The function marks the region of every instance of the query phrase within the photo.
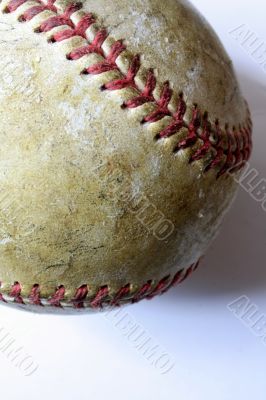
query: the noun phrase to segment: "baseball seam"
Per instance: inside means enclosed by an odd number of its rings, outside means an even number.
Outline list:
[[[28,296],[22,296],[23,288],[21,282],[16,282],[12,285],[11,289],[7,295],[0,293],[0,301],[7,303],[13,303],[25,305],[43,306],[47,306],[59,308],[71,308],[80,309],[87,308],[96,309],[101,309],[105,306],[118,307],[126,303],[136,303],[144,299],[150,300],[157,295],[160,295],[166,292],[171,288],[181,283],[185,280],[198,268],[199,262],[193,264],[187,269],[180,269],[172,278],[169,274],[157,282],[150,280],[137,289],[133,290],[133,286],[129,283],[122,287],[112,295],[109,285],[102,286],[94,293],[90,293],[90,288],[88,284],[84,284],[77,289],[73,297],[69,302],[65,300],[66,289],[64,285],[59,285],[51,295],[47,298],[42,298],[41,293],[41,287],[38,283],[34,284]],[[4,285],[0,282],[0,288]]]
[[[181,133],[174,148],[175,153],[187,149],[191,150],[189,162],[204,160],[204,172],[214,169],[217,170],[217,178],[230,171],[232,173],[241,169],[250,156],[252,148],[252,123],[247,105],[247,114],[245,123],[230,128],[228,123],[222,128],[217,118],[213,124],[209,118],[208,112],[202,112],[196,103],[190,110],[181,90],[177,95],[172,89],[169,80],[160,85],[153,69],[146,70],[141,63],[141,56],[131,54],[122,40],[114,40],[109,34],[106,28],[100,27],[94,14],[84,12],[82,3],[71,3],[67,5],[56,0],[7,0],[2,11],[6,13],[18,12],[18,21],[34,21],[37,17],[39,22],[35,32],[48,34],[50,43],[70,40],[75,37],[83,38],[86,42],[84,46],[73,49],[67,56],[70,61],[78,60],[87,55],[94,54],[98,56],[100,61],[84,69],[81,73],[95,75],[113,72],[119,72],[121,77],[112,80],[102,86],[101,90],[112,91],[131,90],[131,97],[121,104],[122,109],[136,109],[145,105],[153,106],[153,111],[146,114],[141,120],[141,124],[156,124],[161,122],[163,127],[156,136],[155,140],[162,140]],[[188,110],[192,116],[190,123],[184,120]],[[140,73],[146,78],[140,82]],[[185,137],[181,131],[186,131]]]

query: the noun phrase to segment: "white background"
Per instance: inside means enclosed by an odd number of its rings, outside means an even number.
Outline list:
[[[164,349],[175,364],[169,373],[162,375],[157,362],[157,369],[123,334],[123,324],[117,319],[107,319],[105,315],[61,316],[33,315],[4,307],[0,308],[0,326],[5,328],[16,340],[17,346],[23,346],[24,351],[30,354],[39,367],[33,375],[28,377],[0,352],[0,382],[1,398],[10,400],[17,399],[87,399],[102,400],[106,398],[121,400],[141,399],[222,400],[235,400],[266,399],[266,373],[265,369],[266,347],[258,336],[228,309],[227,305],[241,296],[247,296],[258,308],[258,315],[266,315],[266,214],[258,203],[241,188],[236,203],[226,220],[220,235],[209,251],[200,269],[185,284],[150,302],[146,301],[124,309],[128,319],[141,326],[147,337]],[[266,74],[259,65],[228,32],[244,23],[266,43],[266,6],[263,0],[248,2],[241,0],[217,2],[206,0],[193,0],[195,4],[213,25],[234,62],[244,93],[250,104],[255,124],[252,166],[257,169],[261,178],[266,178],[265,150],[266,146]]]

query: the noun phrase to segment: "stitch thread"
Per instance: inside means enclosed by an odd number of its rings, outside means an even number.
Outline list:
[[[27,298],[23,298],[21,294],[22,290],[22,286],[19,282],[15,282],[12,286],[8,298],[0,292],[0,301],[7,303],[12,302],[25,305],[29,304],[34,306],[62,308],[68,308],[72,307],[78,309],[90,308],[96,310],[101,309],[105,306],[118,307],[126,303],[136,303],[143,299],[151,300],[155,296],[160,295],[166,292],[171,288],[181,283],[186,279],[198,268],[199,261],[188,268],[187,270],[183,269],[179,270],[172,278],[169,274],[156,283],[150,280],[133,293],[132,292],[132,285],[128,284],[119,289],[114,295],[110,295],[110,289],[108,285],[103,286],[98,289],[94,295],[90,294],[89,285],[85,284],[76,289],[76,292],[73,298],[69,302],[65,298],[66,289],[64,285],[58,286],[52,296],[47,299],[46,304],[41,295],[41,286],[38,284],[34,284]],[[0,289],[2,285],[2,282],[0,282]]]
[[[24,304],[24,302],[21,296],[21,290],[22,290],[21,286],[19,282],[15,282],[11,289],[10,296],[14,298],[14,301],[15,303]]]
[[[29,300],[30,304],[34,305],[43,306],[43,305],[40,298],[40,288],[39,284],[35,284],[32,289],[29,296]]]
[[[81,309],[79,308],[84,308],[84,302],[88,294],[88,285],[82,285],[81,287],[77,289],[76,294],[73,300],[72,300],[74,308]]]
[[[242,168],[250,156],[252,148],[252,123],[248,108],[245,126],[241,125],[229,129],[228,123],[223,130],[218,119],[212,124],[207,113],[202,113],[198,106],[194,106],[191,122],[187,124],[184,119],[187,110],[187,106],[182,91],[179,96],[179,103],[175,112],[170,111],[169,104],[174,93],[167,80],[163,85],[160,98],[156,99],[154,93],[157,83],[157,79],[152,69],[147,71],[146,87],[142,90],[138,88],[135,79],[141,65],[140,56],[136,55],[132,58],[127,74],[123,74],[117,64],[117,58],[127,49],[122,40],[115,41],[109,54],[105,55],[102,47],[105,41],[109,36],[105,28],[99,29],[91,43],[88,38],[86,32],[89,27],[96,23],[96,17],[87,12],[75,26],[70,17],[76,12],[82,10],[82,3],[73,3],[67,6],[64,12],[60,12],[55,0],[36,0],[36,6],[30,3],[29,7],[19,19],[21,21],[29,21],[42,12],[48,10],[55,14],[40,25],[36,32],[45,33],[62,26],[62,30],[56,33],[50,38],[50,42],[60,42],[78,36],[84,38],[88,44],[71,52],[67,57],[71,61],[77,60],[87,54],[95,53],[102,56],[104,60],[85,69],[82,73],[96,75],[111,71],[118,71],[124,76],[120,79],[114,80],[103,85],[101,89],[112,91],[128,88],[134,88],[138,95],[126,101],[121,105],[122,109],[133,109],[150,102],[157,107],[153,112],[143,118],[142,123],[154,124],[166,117],[171,117],[172,121],[156,136],[157,140],[165,139],[177,134],[184,128],[187,130],[187,137],[179,140],[174,149],[175,153],[190,148],[192,152],[189,162],[193,163],[208,158],[208,162],[205,168],[205,172],[216,168],[218,178],[228,172],[235,172]],[[4,11],[8,13],[14,12],[21,6],[26,4],[29,0],[10,0]]]
[[[124,298],[130,294],[130,284],[127,284],[127,285],[121,288],[115,296],[113,300],[111,301],[111,305],[114,306],[119,306],[120,303]]]
[[[102,307],[104,299],[108,296],[109,290],[108,285],[101,287],[98,291],[95,297],[94,297],[90,303],[90,306],[95,309],[99,308],[103,308]]]
[[[151,299],[157,295],[158,295],[166,288],[169,283],[170,279],[170,276],[167,276],[161,280],[152,291],[148,294],[147,299]]]
[[[62,285],[60,285],[57,289],[55,293],[48,301],[51,306],[59,308],[62,308],[61,301],[64,300],[65,292],[65,287]]]
[[[149,280],[148,282],[144,284],[141,288],[135,295],[132,300],[132,303],[136,303],[140,301],[146,297],[148,292],[151,290],[152,284],[152,280]]]

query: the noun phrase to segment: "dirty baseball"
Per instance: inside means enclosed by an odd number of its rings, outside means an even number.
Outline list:
[[[105,309],[152,298],[181,283],[193,273],[218,232],[224,216],[231,206],[237,191],[237,178],[250,156],[252,145],[252,125],[247,103],[241,93],[232,64],[221,43],[207,21],[185,0],[120,0],[112,1],[106,0],[73,2],[69,0],[1,0],[0,5],[0,238],[0,303],[36,312],[75,312]]]

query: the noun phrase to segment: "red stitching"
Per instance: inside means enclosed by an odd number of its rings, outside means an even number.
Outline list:
[[[136,303],[145,298],[151,289],[152,287],[152,280],[150,280],[146,283],[145,283],[132,299],[132,303]]]
[[[16,11],[21,5],[25,4],[28,0],[11,0],[7,6],[5,7],[4,12],[7,13],[11,13]]]
[[[194,271],[195,270],[195,266],[190,266],[192,267],[189,267],[186,271],[184,275],[179,282],[180,283],[181,283],[187,279]]]
[[[55,0],[51,0],[46,3],[48,4],[42,4],[41,1],[36,0],[36,2],[40,4],[41,5],[34,6],[28,9],[20,18],[20,22],[24,22],[29,21],[36,16],[42,12],[46,10],[51,11],[56,13],[57,12],[55,7],[54,4]],[[13,0],[14,4],[15,2],[19,3],[21,1],[19,0]]]
[[[74,298],[67,303],[77,309],[88,308],[101,309],[106,305],[113,307],[118,307],[125,303],[136,303],[143,299],[151,299],[156,296],[164,293],[176,285],[181,283],[190,276],[192,272],[198,268],[199,262],[194,264],[186,270],[182,269],[178,271],[172,279],[169,275],[161,279],[157,284],[150,280],[145,283],[135,294],[131,293],[132,284],[128,284],[119,289],[114,295],[110,295],[110,289],[108,285],[103,286],[99,288],[94,296],[89,297],[89,287],[86,283],[77,289]],[[54,294],[48,299],[47,303],[52,307],[63,308],[62,302],[65,300],[65,285],[59,285]],[[35,306],[44,306],[41,295],[41,288],[39,284],[34,284],[28,297],[28,303]],[[12,286],[9,296],[14,299],[14,303],[26,304],[21,296],[22,286],[19,282],[15,282]],[[0,301],[7,303],[8,301],[1,292],[0,295]],[[0,287],[2,285],[0,281]]]
[[[122,300],[127,296],[130,294],[130,284],[127,284],[127,285],[121,288],[114,297],[114,299],[110,302],[111,306],[120,306]]]
[[[205,156],[210,151],[211,147],[210,139],[211,131],[211,124],[208,120],[208,113],[205,113],[203,117],[203,129],[202,134],[199,135],[203,142],[203,144],[193,155],[190,160],[192,162],[198,160],[199,160]],[[198,128],[196,125],[193,129]]]
[[[179,271],[178,271],[172,280],[171,284],[162,291],[162,294],[166,292],[172,287],[174,287],[181,283],[183,279],[184,273],[184,269],[183,269]]]
[[[153,123],[158,121],[162,119],[166,116],[170,116],[171,114],[169,109],[168,108],[169,103],[171,99],[173,92],[168,81],[166,81],[163,86],[163,87],[160,98],[157,102],[154,98],[154,101],[157,105],[158,106],[156,110],[149,115],[144,118],[142,122],[144,123],[146,122]]]
[[[166,276],[168,277],[163,278],[149,294],[148,293],[147,299],[152,299],[156,296],[160,294],[165,291],[166,291],[166,287],[169,285],[170,277],[171,276]]]
[[[200,112],[197,105],[195,105],[194,108],[193,112],[192,119],[188,127],[188,133],[186,138],[178,143],[175,149],[176,152],[183,149],[189,148],[195,145],[197,141],[198,137],[198,129],[200,128],[201,124],[201,119]]]
[[[80,36],[84,38],[86,38],[86,31],[95,21],[92,15],[88,14],[90,15],[85,16],[77,25],[74,29],[70,29],[54,34],[51,40],[57,42],[59,42],[70,38],[76,36]],[[71,13],[73,13],[78,10],[73,9],[72,11],[71,9]],[[71,23],[70,26],[71,28]]]
[[[99,63],[89,67],[84,70],[83,73],[91,74],[96,75],[106,72],[112,71],[115,70],[119,70],[116,64],[116,60],[117,58],[126,48],[121,39],[113,44],[110,54],[107,56],[105,61]],[[103,88],[105,88],[104,85]]]
[[[21,296],[21,290],[22,290],[21,286],[19,282],[15,282],[11,289],[10,296],[14,298],[14,301],[15,303],[24,304],[24,302]]]
[[[54,16],[49,18],[39,26],[38,32],[48,32],[57,27],[63,26],[64,25],[68,25],[70,28],[59,32],[52,36],[50,40],[56,42],[56,41],[61,42],[59,41],[65,40],[74,36],[78,36],[79,35],[84,37],[85,31],[80,30],[78,25],[76,29],[70,18],[72,14],[80,9],[81,5],[77,3],[76,5],[75,3],[68,6],[63,14]],[[94,22],[90,14],[87,17],[91,24]]]
[[[103,304],[103,302],[108,295],[109,293],[109,289],[107,285],[102,287],[98,290],[98,291],[96,295],[92,301],[90,302],[90,306],[93,308],[102,308]]]
[[[180,131],[180,130],[184,125],[184,118],[187,108],[187,106],[184,100],[183,93],[179,93],[179,101],[176,113],[173,116],[173,122],[166,127],[157,137],[159,139],[170,137]]]
[[[127,75],[122,79],[115,80],[108,83],[102,86],[103,91],[104,90],[120,90],[122,89],[131,87],[137,89],[137,87],[135,83],[135,78],[137,74],[140,67],[140,58],[138,55],[134,57],[132,62],[129,68]],[[116,50],[118,50],[114,57],[117,58],[116,54],[121,54],[119,53],[123,51],[124,47],[121,42],[121,47]]]
[[[127,101],[122,104],[122,108],[136,108],[146,103],[154,101],[153,92],[156,86],[156,79],[154,73],[152,69],[151,68],[148,72],[146,84],[144,89],[142,93],[134,98]]]
[[[62,308],[61,301],[65,300],[64,299],[65,293],[65,287],[62,285],[60,285],[57,289],[55,293],[52,297],[52,298],[48,300],[48,301],[50,305],[55,307]]]
[[[91,44],[82,47],[74,50],[66,56],[70,60],[77,60],[88,54],[95,53],[104,56],[104,55],[103,51],[101,47],[104,42],[108,36],[108,32],[104,29],[103,29],[96,33],[95,38]]]
[[[84,308],[84,301],[85,301],[88,294],[88,285],[84,284],[86,285],[83,285],[79,288],[77,290],[74,298],[72,301],[74,308],[80,309],[78,308]]]
[[[41,304],[40,293],[40,288],[39,284],[35,284],[33,287],[29,296],[29,300],[30,304],[35,305],[43,306],[42,302]]]
[[[164,139],[176,134],[184,127],[187,131],[187,136],[183,139],[178,140],[174,150],[176,152],[190,148],[192,152],[190,159],[190,163],[206,159],[208,156],[208,163],[205,167],[205,172],[217,168],[217,178],[229,171],[234,172],[240,169],[249,158],[252,150],[252,124],[248,108],[246,126],[241,125],[230,130],[228,124],[223,131],[217,119],[213,125],[209,120],[207,113],[202,114],[198,106],[194,107],[192,119],[188,125],[185,121],[185,115],[187,107],[183,94],[180,94],[179,103],[176,111],[170,111],[169,104],[173,96],[173,92],[168,81],[164,83],[160,97],[157,101],[153,92],[157,84],[157,80],[152,69],[147,72],[146,86],[142,92],[136,85],[135,79],[140,67],[140,56],[136,55],[133,59],[127,74],[120,79],[109,82],[102,86],[102,90],[120,90],[126,88],[134,88],[138,94],[122,104],[122,109],[130,109],[138,107],[146,103],[152,103],[157,106],[155,111],[143,118],[142,123],[155,123],[167,116],[172,117],[172,121],[157,135],[156,139]],[[110,54],[105,56],[102,46],[108,36],[107,29],[101,29],[91,44],[86,35],[86,30],[97,21],[91,13],[87,13],[75,26],[71,19],[72,14],[82,9],[82,3],[71,3],[62,14],[58,9],[55,0],[50,0],[46,3],[42,0],[37,0],[38,5],[29,8],[21,17],[20,21],[28,21],[45,10],[50,10],[56,14],[41,24],[36,32],[50,32],[54,27],[66,26],[70,27],[54,34],[50,40],[54,42],[59,42],[75,36],[80,36],[87,40],[88,44],[71,52],[66,57],[71,60],[77,60],[87,54],[93,53],[101,55],[105,60],[85,69],[83,73],[95,75],[117,70],[121,72],[116,63],[118,56],[127,48],[121,39],[113,44]],[[15,11],[28,0],[11,0],[3,12],[10,13]],[[216,137],[217,141],[213,141],[212,134]],[[201,147],[196,145],[200,139]]]

